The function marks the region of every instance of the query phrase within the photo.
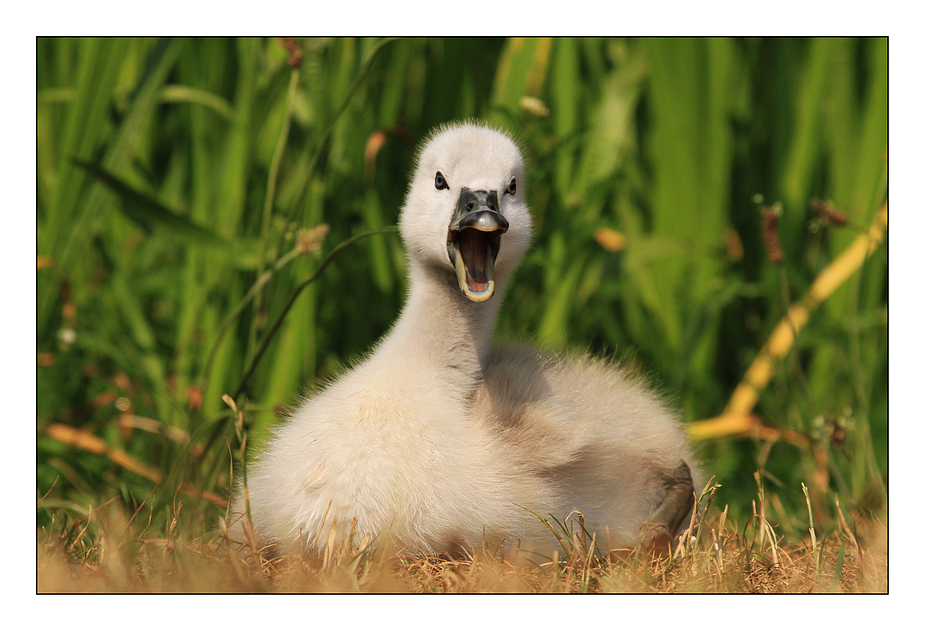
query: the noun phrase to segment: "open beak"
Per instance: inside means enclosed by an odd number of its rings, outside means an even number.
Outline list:
[[[509,229],[509,222],[500,214],[497,191],[473,191],[463,187],[458,200],[457,206],[448,228],[447,247],[449,257],[455,269],[460,289],[471,301],[480,302],[490,299],[494,292],[494,282],[493,273],[494,263],[500,248],[501,235]]]

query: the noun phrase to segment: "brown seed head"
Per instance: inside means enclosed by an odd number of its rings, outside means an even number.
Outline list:
[[[831,201],[823,201],[815,198],[811,200],[810,204],[813,209],[826,224],[837,226],[844,226],[847,222],[847,218],[845,214],[837,209]]]
[[[763,207],[761,211],[762,213],[762,231],[769,261],[775,264],[781,264],[784,260],[784,253],[780,243],[778,231],[778,223],[781,212],[781,205],[778,203],[771,207]]]
[[[283,47],[288,53],[287,64],[291,67],[295,69],[300,67],[303,56],[302,51],[297,42],[296,38],[288,37],[281,37],[277,39]]]
[[[323,242],[329,231],[329,226],[326,224],[320,224],[312,228],[299,230],[296,239],[296,243],[299,250],[302,254],[315,254],[321,251]]]

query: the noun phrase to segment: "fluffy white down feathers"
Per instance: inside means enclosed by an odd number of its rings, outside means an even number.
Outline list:
[[[634,545],[648,517],[665,495],[664,477],[681,461],[693,462],[675,415],[639,381],[614,364],[584,357],[565,358],[526,348],[491,348],[490,343],[503,288],[529,243],[531,229],[521,152],[505,134],[481,125],[466,123],[439,128],[422,149],[398,223],[409,260],[409,295],[398,321],[363,362],[302,404],[278,429],[248,470],[249,507],[256,538],[284,552],[324,548],[332,534],[337,542],[354,530],[357,542],[367,535],[378,545],[392,545],[408,554],[450,553],[462,547],[481,547],[483,542],[549,555],[558,543],[536,515],[564,520],[575,508],[583,514],[586,528],[597,533],[597,544],[605,549]],[[481,194],[483,212],[500,214],[507,223],[493,267],[496,296],[484,302],[473,302],[461,291],[447,247],[455,233],[447,232],[464,188]],[[232,537],[243,542],[243,495],[239,487],[231,504]],[[489,233],[473,235],[487,243]]]

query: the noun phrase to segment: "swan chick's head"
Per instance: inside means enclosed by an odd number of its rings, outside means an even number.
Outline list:
[[[506,134],[472,122],[440,127],[430,136],[420,153],[399,223],[403,240],[413,264],[421,264],[442,274],[455,275],[460,290],[471,301],[482,302],[494,295],[496,283],[511,273],[529,244],[531,225],[530,213],[525,201],[524,163],[519,148]]]

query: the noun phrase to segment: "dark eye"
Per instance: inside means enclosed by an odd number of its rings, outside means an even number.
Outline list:
[[[448,189],[449,186],[445,178],[442,173],[438,171],[435,176],[435,189],[440,190]]]
[[[507,194],[514,196],[516,193],[516,178],[512,178],[505,192]]]

